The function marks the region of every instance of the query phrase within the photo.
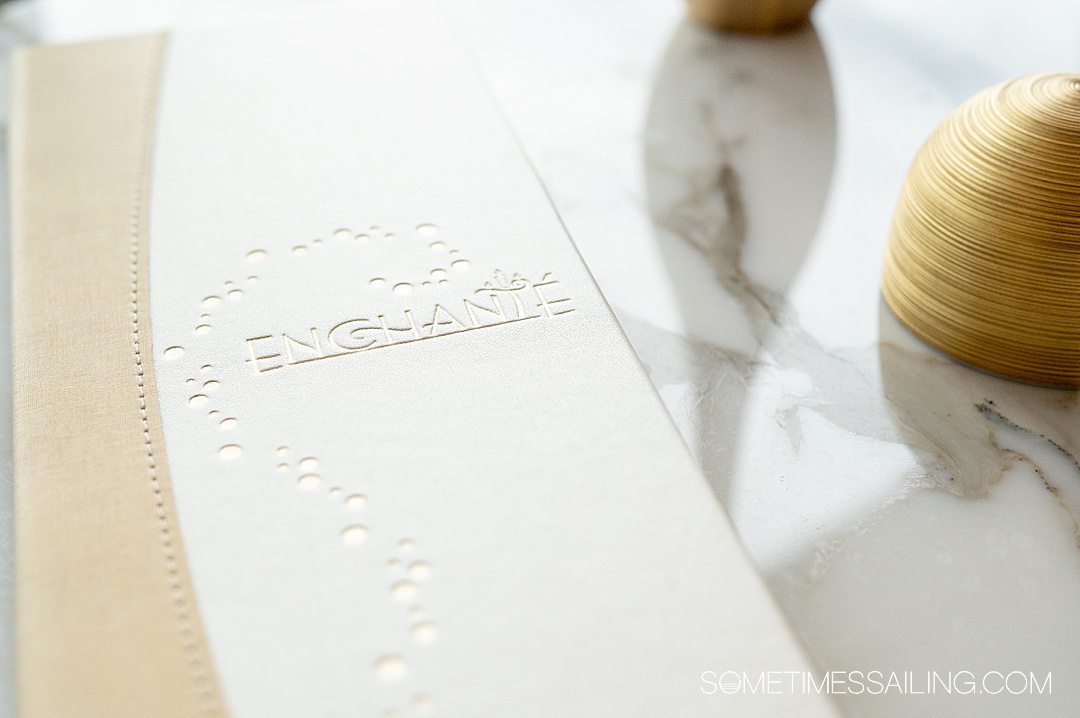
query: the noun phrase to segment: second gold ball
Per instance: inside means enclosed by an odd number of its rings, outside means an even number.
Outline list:
[[[716,30],[754,34],[767,34],[781,32],[800,26],[807,22],[817,0],[688,0],[688,10],[695,20]]]

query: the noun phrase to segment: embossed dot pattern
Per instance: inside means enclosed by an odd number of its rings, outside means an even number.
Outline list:
[[[241,446],[234,444],[223,445],[219,450],[219,457],[224,461],[231,461],[240,457],[243,452]]]
[[[298,487],[305,490],[313,490],[319,487],[322,478],[316,474],[304,474],[298,478]]]
[[[412,626],[411,633],[412,637],[419,643],[430,643],[435,640],[437,632],[435,625],[430,621],[423,620],[416,623]]]
[[[341,532],[341,539],[344,544],[351,546],[355,546],[361,544],[367,536],[367,528],[362,525],[355,524],[346,527]]]
[[[376,659],[374,666],[378,678],[385,681],[394,681],[399,680],[404,676],[407,671],[407,664],[403,656],[397,654],[387,654]]]
[[[406,603],[415,599],[418,593],[417,585],[412,580],[400,580],[392,584],[390,591],[393,598],[400,602]]]
[[[428,715],[431,710],[431,698],[426,694],[421,693],[415,695],[412,700],[412,704],[414,709],[418,715]]]
[[[449,272],[467,272],[471,266],[458,249],[448,246],[436,224],[422,223],[400,235],[373,225],[361,231],[342,226],[305,243],[284,247],[277,253],[265,248],[254,248],[243,256],[244,263],[266,265],[266,272],[273,273],[275,261],[310,261],[306,255],[318,256],[327,251],[321,247],[346,246],[360,247],[377,242],[416,242],[434,262],[419,276],[395,278],[372,276],[359,279],[372,289],[404,298],[419,289],[429,290],[449,284]],[[295,454],[289,446],[282,444],[274,449],[275,460],[266,467],[292,481],[300,493],[329,497],[338,508],[337,539],[343,548],[364,561],[370,529],[364,517],[369,507],[368,495],[325,482],[319,459],[315,455]],[[416,541],[406,536],[396,542],[397,554],[384,562],[390,574],[386,589],[393,603],[402,607],[403,638],[417,646],[430,643],[437,638],[437,627],[419,604],[422,584],[426,585],[432,574],[430,562],[416,556]],[[212,363],[190,364],[189,373],[195,373],[195,365],[203,375],[198,381],[191,377],[183,379],[191,409],[205,411],[219,431],[230,432],[230,439],[242,433],[241,419],[210,405],[211,396],[228,398],[228,391]],[[193,325],[196,336],[206,336],[221,319],[219,314],[257,290],[258,276],[240,274],[240,281],[246,280],[245,290],[229,278],[200,300],[201,309]],[[399,652],[376,654],[372,664],[377,679],[390,682],[413,680],[406,655]],[[388,707],[384,715],[422,715],[431,711],[431,698],[425,691],[415,692],[404,708]],[[220,445],[216,452],[221,462],[236,462],[244,453],[241,442]],[[161,355],[171,362],[179,362],[189,355],[188,349],[178,344],[167,348]]]
[[[419,581],[423,581],[430,577],[431,573],[431,565],[426,561],[419,560],[411,563],[408,570],[411,577]]]

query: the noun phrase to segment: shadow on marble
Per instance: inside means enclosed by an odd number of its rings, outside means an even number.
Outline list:
[[[768,41],[711,34],[685,21],[673,35],[654,82],[645,133],[646,187],[655,237],[678,299],[685,331],[676,334],[622,313],[619,318],[730,515],[742,539],[817,664],[825,670],[1055,671],[1055,695],[999,698],[962,696],[845,697],[839,704],[852,716],[1063,715],[1079,694],[1067,681],[1079,663],[1080,622],[1070,608],[1080,593],[1080,395],[1009,382],[958,364],[922,345],[879,303],[877,336],[837,348],[826,345],[804,326],[788,292],[806,281],[847,286],[841,273],[803,277],[829,195],[837,137],[830,71],[814,28]],[[801,310],[822,314],[804,299]],[[859,239],[877,245],[883,234]]]
[[[727,496],[733,443],[724,437],[737,426],[743,397],[763,347],[785,322],[788,311],[784,296],[814,240],[829,191],[836,147],[836,116],[829,68],[817,30],[811,25],[781,36],[762,38],[712,32],[686,18],[675,30],[656,74],[645,129],[645,179],[649,211],[665,267],[677,298],[687,336],[702,340],[690,358],[692,379],[702,399],[690,414],[697,440],[692,448],[722,500]]]
[[[1025,385],[988,375],[949,359],[915,339],[881,301],[879,305],[879,343],[849,357],[868,381],[848,394],[825,388],[826,402],[803,402],[805,413],[824,419],[836,446],[844,445],[843,463],[853,469],[847,521],[822,522],[814,540],[776,560],[768,573],[769,583],[819,665],[825,670],[858,668],[912,673],[916,682],[928,671],[1025,671],[1042,678],[1053,671],[1053,694],[1030,696],[950,695],[844,696],[841,705],[850,716],[1054,716],[1071,714],[1079,693],[1068,677],[1076,671],[1080,624],[1071,608],[1080,592],[1080,465],[1077,461],[1077,436],[1080,431],[1080,394]],[[896,494],[856,510],[860,492],[890,473]]]
[[[1027,462],[1076,520],[1080,520],[1080,487],[1074,480],[1058,486],[1039,466],[1039,461],[1028,453],[1003,446],[996,435],[1003,430],[1017,433],[1057,455],[1075,469],[1074,479],[1080,480],[1080,396],[1078,392],[1029,385],[990,375],[955,361],[918,341],[900,322],[882,300],[879,318],[880,344],[878,353],[884,397],[903,441],[921,450],[921,460],[929,476],[936,478],[939,487],[966,498],[983,498],[1008,468],[1017,462]]]

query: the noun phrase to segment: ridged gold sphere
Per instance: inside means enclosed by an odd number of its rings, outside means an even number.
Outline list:
[[[906,179],[893,220],[884,267],[883,296],[897,317],[925,342],[962,361],[999,375],[1034,383],[1080,388],[1080,74],[1053,73],[1022,77],[991,87],[964,103],[943,122],[919,151]]]
[[[688,0],[688,8],[691,15],[696,21],[718,30],[755,34],[763,34],[779,32],[804,24],[809,18],[810,13],[817,0]]]

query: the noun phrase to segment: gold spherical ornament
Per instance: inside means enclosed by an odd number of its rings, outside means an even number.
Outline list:
[[[925,342],[962,361],[997,374],[1029,382],[1066,387],[1080,387],[1080,74],[1052,73],[1019,78],[991,87],[964,103],[939,126],[918,153],[906,179],[893,220],[884,267],[883,296],[897,317]]]
[[[692,17],[699,22],[717,30],[756,34],[765,34],[779,32],[799,26],[807,22],[811,11],[817,0],[688,0],[688,8]]]

